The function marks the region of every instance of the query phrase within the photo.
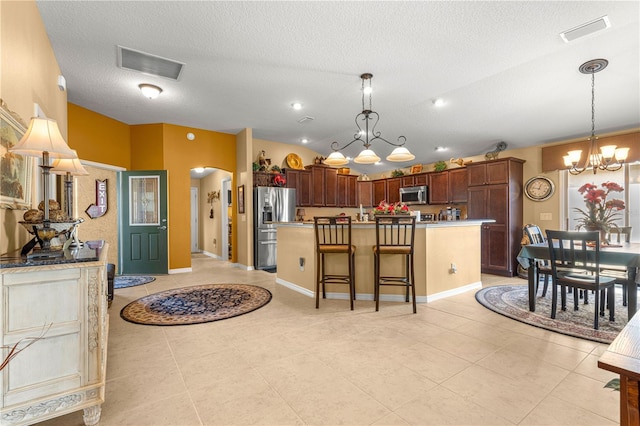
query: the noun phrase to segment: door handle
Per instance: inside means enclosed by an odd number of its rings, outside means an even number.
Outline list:
[[[164,226],[160,226],[156,229],[161,230],[167,230],[167,226],[162,225]]]

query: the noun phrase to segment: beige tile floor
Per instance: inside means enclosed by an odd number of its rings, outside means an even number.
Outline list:
[[[350,311],[346,300],[325,300],[317,311],[313,300],[275,283],[275,275],[260,271],[244,271],[225,262],[195,254],[192,273],[162,276],[148,285],[116,290],[111,311],[106,392],[100,425],[229,425],[252,424],[283,425],[451,425],[617,425],[619,394],[602,386],[615,375],[597,368],[597,359],[607,346],[566,336],[522,324],[487,310],[476,302],[473,292],[418,306],[418,313],[413,315],[409,304],[382,303],[380,312],[375,312],[373,301],[356,301],[356,311]],[[163,290],[202,283],[253,283],[271,290],[274,298],[267,306],[244,316],[206,324],[168,327],[145,326],[128,323],[119,317],[119,310],[133,299]],[[82,425],[82,411],[41,423],[42,425]],[[521,279],[483,275],[483,285],[526,283]]]

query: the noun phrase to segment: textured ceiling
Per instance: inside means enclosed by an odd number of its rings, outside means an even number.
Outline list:
[[[67,81],[68,101],[129,124],[167,123],[234,134],[246,127],[253,128],[253,137],[299,145],[302,138],[309,139],[308,147],[327,156],[332,140],[343,144],[354,138],[354,117],[361,111],[360,73],[373,73],[373,108],[381,117],[377,128],[390,142],[406,135],[408,148],[417,156],[413,162],[350,167],[368,173],[422,163],[481,154],[493,150],[498,142],[505,141],[510,149],[589,135],[591,124],[591,78],[578,72],[579,65],[593,58],[607,58],[609,67],[596,76],[596,133],[640,127],[640,2],[544,2],[273,2],[37,1],[59,65]],[[119,45],[185,63],[179,82],[117,68],[115,47]],[[612,27],[566,44],[559,38],[560,32],[608,14]],[[136,87],[142,82],[160,85],[164,91],[155,101],[144,98]],[[372,148],[384,159],[392,147],[378,141]],[[362,147],[356,142],[345,153],[354,157]],[[446,106],[436,109],[431,101],[443,97]],[[303,109],[295,112],[290,106],[295,101],[305,104]],[[315,119],[301,125],[297,121],[308,115]],[[449,151],[435,152],[435,146],[446,146]]]

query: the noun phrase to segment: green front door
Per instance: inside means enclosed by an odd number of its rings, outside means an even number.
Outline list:
[[[167,205],[167,173],[165,169],[156,171],[142,171],[120,172],[118,178],[120,215],[119,213],[120,274],[168,274],[168,236]]]

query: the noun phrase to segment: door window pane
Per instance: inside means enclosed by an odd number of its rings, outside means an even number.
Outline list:
[[[130,208],[130,225],[159,225],[159,198],[159,176],[147,176],[143,177],[129,177],[129,188],[130,198],[129,202]]]

